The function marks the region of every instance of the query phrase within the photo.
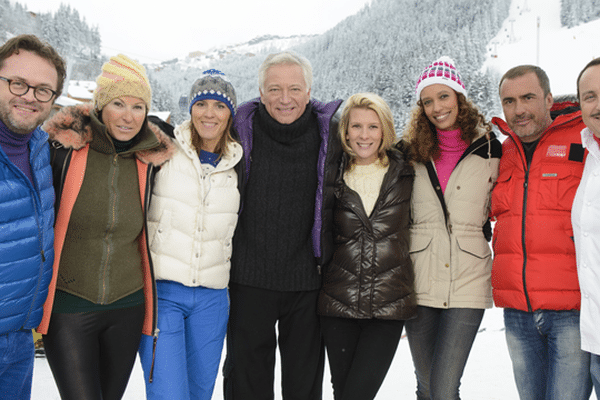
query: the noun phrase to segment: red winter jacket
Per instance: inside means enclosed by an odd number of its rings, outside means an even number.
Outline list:
[[[520,139],[511,131],[503,120],[495,117],[492,121],[508,137],[503,144],[503,153],[500,163],[498,179],[492,195],[492,216],[496,221],[493,239],[494,258],[492,273],[493,296],[496,307],[511,308],[531,312],[539,309],[554,310],[580,310],[580,295],[570,214],[573,201],[584,167],[584,153],[581,143],[580,131],[584,128],[580,111],[557,116],[538,142],[529,168]],[[552,110],[563,108],[558,103]]]

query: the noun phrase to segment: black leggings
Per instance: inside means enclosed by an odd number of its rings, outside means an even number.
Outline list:
[[[327,351],[335,400],[361,400],[374,399],[382,384],[391,364],[401,337],[404,321],[400,320],[358,319],[327,317],[321,316],[321,327]]]
[[[113,310],[79,313],[53,313],[47,334],[43,338],[47,358],[62,400],[120,400],[126,388],[133,367],[141,336],[141,332],[144,316],[144,305]]]

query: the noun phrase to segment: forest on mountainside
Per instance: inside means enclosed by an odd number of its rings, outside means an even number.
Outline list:
[[[67,64],[67,78],[71,80],[83,80],[94,81],[99,74],[102,66],[108,59],[101,51],[101,36],[97,27],[89,25],[76,9],[62,3],[55,13],[35,13],[28,11],[26,7],[19,3],[12,3],[8,0],[0,0],[0,44],[14,36],[26,33],[35,35],[51,44],[65,60]],[[166,90],[149,76],[153,90],[152,110],[164,110],[177,109],[176,103],[172,101],[174,94]]]
[[[325,101],[337,98],[346,98],[357,91],[370,91],[381,95],[390,105],[395,116],[397,128],[402,127],[415,103],[414,92],[417,77],[424,68],[442,55],[450,56],[454,60],[467,88],[470,97],[486,114],[491,115],[499,111],[496,83],[498,77],[482,74],[480,70],[487,53],[487,46],[492,37],[496,35],[507,16],[511,0],[454,0],[441,2],[436,0],[373,0],[371,4],[323,34],[295,48],[312,62],[314,72],[313,97]],[[237,57],[215,62],[214,67],[225,71],[232,79],[241,99],[247,100],[258,95],[256,72],[263,57],[252,59]]]
[[[51,44],[67,62],[68,74],[71,79],[87,79],[98,74],[104,58],[101,53],[101,38],[97,27],[90,27],[84,19],[80,16],[78,11],[63,3],[55,13],[32,13],[19,3],[12,3],[8,0],[0,0],[0,39],[1,43],[16,35],[26,33],[34,34]]]
[[[312,62],[314,74],[312,93],[314,98],[324,101],[340,98],[344,99],[357,91],[370,91],[381,95],[391,106],[398,130],[404,126],[415,103],[414,88],[419,72],[443,54],[454,60],[466,86],[469,96],[487,116],[498,115],[501,111],[497,93],[497,76],[482,72],[482,66],[486,58],[490,56],[489,42],[498,32],[508,16],[511,0],[374,0],[355,15],[350,16],[323,34],[308,38],[304,43],[291,48],[307,57]],[[74,8],[62,4],[56,12],[34,14],[18,3],[0,0],[0,42],[20,33],[33,33],[51,43],[68,62],[69,79],[94,80],[107,56],[101,54],[101,38],[97,27],[90,27]],[[171,111],[173,123],[180,123],[188,116],[186,108],[178,106],[182,97],[185,104],[189,89],[205,68],[192,67],[184,62],[170,60],[147,68],[153,90],[153,110]],[[217,56],[208,67],[222,70],[229,76],[237,92],[238,104],[258,96],[257,70],[267,53],[283,50],[276,46],[263,49],[252,56],[245,54],[228,54],[222,58]],[[600,0],[561,0],[561,22],[566,28],[600,18]]]
[[[571,28],[580,24],[589,22],[600,18],[600,0],[561,0],[561,22],[563,27]]]

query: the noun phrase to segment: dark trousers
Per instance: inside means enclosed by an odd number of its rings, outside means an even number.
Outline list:
[[[331,373],[335,400],[370,400],[374,399],[388,371],[394,357],[402,332],[404,321],[371,319],[366,320],[328,317],[321,317],[321,326],[327,352]]]
[[[319,320],[316,314],[316,303],[319,291],[297,292],[282,292],[256,288],[237,284],[230,284],[230,314],[227,338],[227,358],[225,364],[224,394],[226,400],[265,400],[274,398],[274,381],[275,353],[278,343],[281,357],[282,396],[284,400],[321,400],[324,363],[324,350],[320,334]]]
[[[48,332],[43,338],[47,358],[62,400],[120,400],[126,388],[134,363],[140,340],[144,314],[144,305],[133,307],[113,310],[79,313],[56,313],[52,314]]]

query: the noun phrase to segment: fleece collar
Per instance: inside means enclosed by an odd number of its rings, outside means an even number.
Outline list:
[[[63,108],[46,122],[42,127],[49,135],[50,140],[60,143],[63,147],[78,150],[86,146],[94,140],[93,127],[96,125],[92,114],[93,104],[84,104]],[[158,141],[157,146],[147,149],[141,149],[134,152],[135,157],[144,163],[156,166],[161,165],[171,158],[175,151],[175,146],[170,138],[156,125],[147,121],[148,128]]]

